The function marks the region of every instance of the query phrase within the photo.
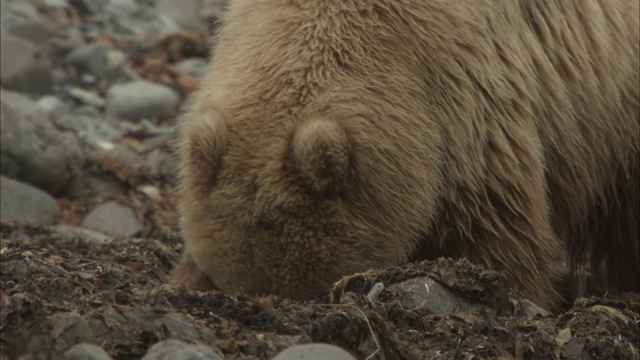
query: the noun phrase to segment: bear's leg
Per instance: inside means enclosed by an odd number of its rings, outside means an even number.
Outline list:
[[[185,285],[187,288],[198,291],[206,291],[214,289],[216,288],[209,277],[199,269],[193,260],[192,256],[187,251],[181,261],[176,267],[172,275],[172,283],[178,285]]]
[[[504,272],[507,276],[508,284],[519,290],[530,300],[547,309],[553,309],[558,303],[560,296],[555,286],[559,279],[565,254],[564,248],[551,230],[547,221],[533,220],[540,214],[512,213],[505,217],[496,210],[504,206],[502,211],[511,212],[505,204],[498,206],[498,201],[494,199],[487,210],[488,215],[477,222],[471,224],[466,235],[461,236],[454,240],[449,236],[445,241],[444,255],[453,255],[467,258],[473,262],[486,264],[491,268]],[[451,250],[450,245],[457,248]]]
[[[583,262],[586,254],[591,254],[589,265],[594,278],[595,292],[599,294],[610,291],[638,291],[640,287],[640,227],[638,218],[640,213],[640,173],[637,160],[631,164],[631,169],[621,169],[608,195],[604,205],[595,209],[589,219],[586,231],[575,239],[570,247],[571,260],[575,263]]]
[[[503,124],[487,124],[487,137],[484,144],[482,167],[478,166],[472,181],[455,182],[443,205],[443,214],[435,229],[443,255],[463,256],[474,262],[483,263],[506,274],[510,285],[514,286],[539,305],[551,310],[556,305],[560,297],[554,285],[558,280],[565,256],[564,247],[553,231],[550,221],[550,210],[543,157],[542,145],[535,135],[535,128],[524,128],[523,124],[513,123]]]

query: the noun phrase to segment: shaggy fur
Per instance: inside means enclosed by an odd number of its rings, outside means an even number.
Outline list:
[[[182,168],[179,191],[179,206],[188,255],[177,271],[176,282],[202,284],[203,275],[228,292],[273,293],[294,298],[312,298],[343,275],[428,257],[445,256],[465,257],[506,272],[511,283],[542,306],[551,307],[558,298],[553,282],[568,253],[574,267],[589,261],[591,270],[611,289],[637,289],[639,278],[638,190],[639,174],[639,39],[638,2],[634,0],[544,0],[454,1],[423,0],[233,0],[213,54],[210,71],[184,124],[179,147]]]

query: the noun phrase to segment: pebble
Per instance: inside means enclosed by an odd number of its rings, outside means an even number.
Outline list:
[[[180,1],[170,0],[160,0],[156,5],[156,9],[157,13],[169,19],[180,27],[181,29],[189,31],[197,31],[206,29],[205,25],[198,15],[200,5],[198,0],[184,0]]]
[[[137,190],[143,193],[149,198],[154,201],[158,202],[162,201],[162,195],[160,191],[157,187],[149,185],[145,185],[138,187]]]
[[[112,11],[116,11],[128,15],[133,15],[139,11],[140,11],[140,7],[135,1],[131,0],[109,0],[109,6]]]
[[[0,28],[3,33],[15,25],[25,21],[34,20],[38,20],[38,16],[37,9],[31,4],[27,2],[6,2],[2,1],[2,8],[0,12]]]
[[[205,59],[201,58],[189,58],[176,63],[176,67],[182,71],[195,76],[199,78],[204,78],[208,70],[208,63]]]
[[[101,108],[105,106],[105,101],[103,98],[96,94],[78,87],[71,87],[68,92],[69,96],[85,104],[90,105]]]
[[[412,309],[416,311],[422,311],[426,310],[437,315],[442,315],[457,312],[465,312],[476,313],[481,310],[482,305],[476,304],[471,304],[452,293],[444,286],[428,277],[415,278],[404,281],[404,282],[391,285],[388,289],[399,295],[402,306],[407,309]]]
[[[158,149],[153,149],[148,155],[146,161],[147,168],[150,175],[156,178],[161,178],[170,176],[176,173],[177,165],[175,157],[166,151]]]
[[[110,60],[107,49],[98,43],[92,42],[94,43],[85,44],[78,47],[73,50],[66,56],[66,60],[78,70],[82,73],[88,73],[98,77],[102,76],[108,69]]]
[[[131,16],[121,16],[113,18],[113,24],[114,36],[122,35],[136,38],[153,34],[160,36],[180,31],[181,29],[176,23],[166,16],[160,16],[150,11],[140,11]]]
[[[203,345],[197,345],[189,344],[183,341],[174,339],[169,339],[157,343],[150,347],[142,360],[167,360],[171,359],[192,360],[224,360],[209,348]]]
[[[47,117],[40,113],[35,102],[21,94],[5,90],[0,90],[0,120],[2,128],[0,135],[0,153],[1,171],[4,175],[21,180],[44,190],[53,195],[60,195],[79,173],[83,156],[78,139],[71,133],[61,131],[55,128]]]
[[[219,24],[219,20],[223,15],[226,11],[227,6],[225,1],[213,0],[214,1],[209,0],[204,2],[199,12],[199,15],[206,20],[210,27],[214,29]]]
[[[120,144],[114,143],[104,142],[100,144],[101,148],[99,150],[100,155],[108,158],[117,160],[122,163],[132,168],[136,168],[142,164],[143,160],[140,154],[135,151],[131,147]]]
[[[0,53],[0,84],[3,88],[30,93],[45,94],[52,93],[53,89],[53,77],[52,72],[47,61],[39,58],[39,50],[37,46],[28,40],[23,38],[3,33],[0,37],[0,47],[2,50]]]
[[[176,92],[164,85],[143,80],[139,80],[121,84],[117,84],[110,87],[107,93],[106,100],[106,109],[108,117],[134,120],[138,120],[146,117],[175,115],[177,109],[179,98]]]
[[[109,236],[100,232],[88,229],[61,224],[50,227],[52,230],[64,237],[73,239],[77,238],[85,240],[85,241],[100,245],[107,244],[111,243],[113,239]]]
[[[380,282],[374,284],[369,292],[366,296],[369,301],[374,301],[378,299],[379,297],[383,292],[385,288],[384,284]]]
[[[64,355],[66,360],[111,360],[112,358],[100,347],[96,345],[88,343],[80,343],[75,345],[65,352]]]
[[[90,213],[86,215],[82,222],[83,226],[116,235],[131,236],[144,230],[143,226],[137,219],[135,214],[130,208],[120,205],[116,202],[110,201],[95,208]]]
[[[69,0],[69,2],[81,12],[86,14],[93,15],[97,15],[103,12],[104,10],[105,1],[101,0]]]
[[[76,132],[84,141],[95,149],[100,147],[99,143],[106,141],[110,142],[119,139],[123,136],[122,130],[109,123],[102,121],[97,114],[96,116],[89,114],[77,113],[75,114],[66,114],[55,117],[54,120],[55,124],[64,129]]]
[[[43,0],[42,2],[45,7],[52,9],[67,9],[69,5],[66,0]]]
[[[97,196],[108,198],[113,198],[125,195],[127,190],[121,181],[113,178],[101,176],[97,176],[85,174],[81,179],[70,186],[66,193],[69,198],[87,198]]]
[[[27,20],[27,21],[17,23],[9,28],[7,33],[28,40],[37,45],[41,45],[52,39],[55,34],[51,26],[44,22],[40,21]]]
[[[43,114],[48,117],[52,118],[62,114],[68,110],[66,105],[59,97],[52,95],[45,95],[37,100],[36,105],[37,109]]]
[[[0,204],[1,202],[0,219],[3,221],[24,221],[44,225],[50,225],[54,223],[60,211],[59,206],[55,199],[45,192],[32,186],[0,175],[1,191]]]
[[[79,29],[72,27],[68,28],[64,27],[58,30],[57,36],[46,43],[43,47],[43,52],[50,57],[57,57],[61,58],[78,47],[84,45],[84,34]]]
[[[356,360],[356,358],[346,351],[336,346],[327,344],[317,343],[312,344],[307,344],[294,346],[287,349],[278,354],[273,360]]]
[[[550,315],[547,311],[531,301],[523,298],[520,302],[520,307],[524,313],[527,318],[532,319],[539,317],[546,317]]]

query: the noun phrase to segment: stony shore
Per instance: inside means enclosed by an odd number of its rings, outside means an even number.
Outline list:
[[[213,34],[225,9],[226,0],[1,0],[0,136],[2,241],[0,275],[1,324],[0,359],[210,359],[424,359],[535,359],[604,358],[637,359],[639,336],[638,294],[616,300],[597,298],[579,300],[554,316],[505,288],[503,275],[462,261],[444,260],[355,275],[313,302],[295,302],[275,297],[256,298],[213,292],[203,294],[164,286],[182,251],[173,195],[175,168],[173,145],[178,118],[206,71]]]

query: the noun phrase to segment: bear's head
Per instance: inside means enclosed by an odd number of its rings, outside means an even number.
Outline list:
[[[187,250],[200,270],[210,277],[215,285],[230,293],[242,291],[252,294],[276,294],[297,299],[314,297],[344,275],[405,261],[412,245],[387,239],[388,228],[371,214],[380,213],[380,204],[359,169],[357,144],[342,123],[333,119],[318,117],[296,122],[289,131],[278,131],[283,135],[253,133],[229,119],[222,111],[208,109],[191,117],[184,125],[180,144],[181,170],[179,206]]]

